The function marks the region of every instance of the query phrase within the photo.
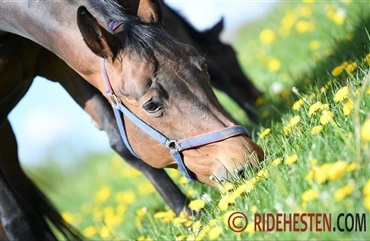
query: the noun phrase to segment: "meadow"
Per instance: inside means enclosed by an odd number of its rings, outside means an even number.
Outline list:
[[[188,206],[199,214],[193,217],[183,214],[178,217],[171,211],[147,180],[113,153],[86,156],[86,160],[65,171],[56,163],[51,161],[42,166],[28,170],[29,174],[48,195],[61,211],[65,220],[77,227],[86,238],[96,240],[272,240],[280,239],[289,240],[361,240],[370,238],[370,62],[370,6],[368,1],[347,1],[338,2],[312,1],[280,2],[268,16],[242,27],[239,35],[233,43],[245,72],[265,94],[256,104],[260,119],[257,124],[249,121],[244,112],[223,93],[215,90],[221,102],[237,120],[246,125],[252,130],[253,139],[264,148],[266,159],[257,173],[246,173],[246,178],[236,178],[216,190],[197,183],[189,185],[177,170],[167,170],[191,201]],[[311,225],[314,230],[304,230],[303,224],[297,225],[298,231],[274,229],[266,231],[254,230],[260,214],[278,214],[318,214],[331,216],[332,224],[331,230],[318,230],[325,221],[316,218]],[[345,225],[344,218],[337,224],[337,218],[342,214],[348,216],[365,215],[366,231],[338,230]],[[243,215],[230,223],[233,212],[240,212],[248,218],[248,226]]]

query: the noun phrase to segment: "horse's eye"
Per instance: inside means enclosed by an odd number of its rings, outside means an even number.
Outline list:
[[[163,109],[162,105],[159,104],[152,100],[149,100],[148,102],[143,105],[143,108],[149,113],[153,114],[157,113]]]

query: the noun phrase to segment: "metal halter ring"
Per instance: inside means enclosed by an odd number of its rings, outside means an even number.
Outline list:
[[[110,101],[111,99],[111,104],[112,104],[116,105],[121,104],[121,100],[113,93],[109,93]]]

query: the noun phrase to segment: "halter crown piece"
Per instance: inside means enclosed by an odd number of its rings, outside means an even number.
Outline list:
[[[123,117],[124,115],[154,139],[164,146],[169,148],[181,172],[188,180],[191,183],[195,181],[191,172],[185,165],[181,152],[184,150],[191,149],[217,142],[239,135],[246,135],[250,137],[248,130],[244,126],[236,125],[219,130],[179,140],[172,140],[167,137],[140,119],[125,106],[115,94],[111,86],[110,81],[105,66],[105,61],[102,57],[100,60],[101,70],[107,93],[110,97],[111,102],[121,136],[126,146],[135,157],[140,158],[133,150],[128,140]],[[113,21],[109,23],[107,30],[112,33],[124,23],[121,22]]]

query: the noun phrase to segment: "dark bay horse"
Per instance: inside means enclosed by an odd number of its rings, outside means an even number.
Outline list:
[[[2,4],[2,10],[5,6],[6,13],[1,16],[1,30],[18,34],[31,39],[49,50],[53,51],[107,97],[101,78],[99,59],[86,48],[81,37],[72,37],[83,35],[86,42],[92,52],[107,59],[106,70],[110,76],[112,87],[121,101],[143,120],[173,139],[195,136],[234,125],[233,121],[226,115],[218,104],[210,88],[202,61],[190,47],[173,42],[167,35],[159,35],[161,41],[167,40],[171,43],[164,49],[159,48],[154,55],[148,52],[148,56],[137,56],[135,46],[127,46],[127,35],[118,35],[134,24],[140,25],[142,32],[144,27],[157,29],[154,25],[124,19],[123,30],[113,35],[101,28],[85,8],[79,11],[79,30],[69,14],[77,10],[78,4],[67,6],[54,3],[47,6],[29,1],[29,9],[25,6],[14,6],[10,3]],[[0,79],[1,93],[1,151],[0,155],[2,192],[11,198],[1,199],[1,218],[6,227],[12,232],[12,223],[18,219],[29,220],[35,210],[23,203],[24,213],[12,212],[11,205],[16,206],[23,199],[28,200],[28,193],[39,192],[26,177],[16,185],[10,181],[21,171],[16,157],[16,144],[14,136],[6,117],[9,112],[24,94],[30,83],[27,75],[38,74],[48,77],[53,67],[66,65],[48,51],[20,37],[19,43],[34,50],[26,56],[18,55],[10,50],[3,49],[0,64],[2,74]],[[244,167],[244,156],[255,166],[255,162],[250,156],[254,151],[262,160],[262,151],[249,138],[240,135],[182,152],[186,166],[197,179],[210,185],[215,185],[208,178],[214,176],[218,179],[223,179],[226,175],[225,166],[228,171],[237,170]],[[165,178],[162,172],[150,166],[161,168],[167,166],[177,166],[168,150],[151,139],[130,121],[126,119],[126,129],[129,141],[136,154],[151,165],[138,161],[133,164],[147,175],[152,182],[156,183],[156,173]],[[110,140],[118,138],[116,128],[109,123],[112,118],[112,113],[106,113],[109,106],[95,106],[95,99],[101,100],[101,95],[97,94],[96,90],[82,81],[76,81],[75,86],[66,87],[75,98],[90,113],[99,113],[96,109],[101,107],[103,115],[95,117],[109,134],[111,132]],[[32,233],[36,239],[48,239],[53,235],[48,232],[35,232],[46,225],[41,217],[37,222],[26,222],[27,225],[18,226],[26,235]],[[48,16],[52,26],[45,26],[32,16],[27,15],[27,11],[54,13],[59,16]],[[145,22],[157,21],[160,15],[155,7],[146,13],[138,11],[138,16]],[[54,79],[79,79],[78,75],[72,71],[61,71]],[[51,222],[68,230],[56,214],[47,216]],[[10,14],[25,8],[24,19],[15,17]],[[38,198],[40,209],[47,209],[49,205],[43,198]],[[12,66],[11,62],[21,57],[25,59],[20,66]],[[230,150],[227,156],[218,155],[215,162],[211,154],[224,152]],[[177,116],[183,120],[176,124],[169,121]],[[37,65],[49,57],[49,66]],[[183,97],[187,102],[181,104],[175,97]],[[61,33],[57,38],[46,31]],[[147,46],[143,43],[138,48],[145,51]],[[122,156],[129,155],[127,150],[121,150]],[[172,184],[168,187],[173,189],[176,193],[178,189]],[[13,41],[16,36],[11,35],[7,41]],[[152,156],[153,150],[157,150],[158,156]],[[174,53],[181,54],[181,57],[172,57]],[[77,93],[81,90],[91,90],[86,93]],[[196,116],[196,121],[183,116],[189,117]],[[233,160],[228,164],[225,159]],[[27,73],[27,68],[31,69],[31,73]],[[188,97],[189,92],[195,94]],[[166,76],[169,71],[172,75]],[[140,149],[144,145],[144,150]]]

